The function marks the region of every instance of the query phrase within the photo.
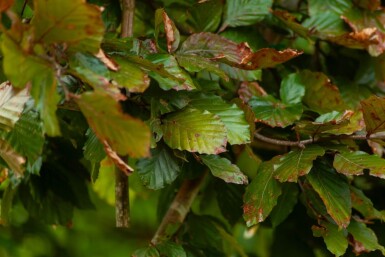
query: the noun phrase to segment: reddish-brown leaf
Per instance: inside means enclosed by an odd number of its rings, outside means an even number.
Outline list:
[[[10,8],[12,5],[14,1],[15,0],[1,0],[0,3],[0,12],[2,12]]]

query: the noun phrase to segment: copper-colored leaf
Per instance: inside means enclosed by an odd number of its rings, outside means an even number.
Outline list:
[[[366,126],[366,130],[368,135],[378,132],[380,132],[385,131],[385,98],[381,98],[376,96],[371,96],[371,97],[365,100],[361,101],[361,103],[363,114],[364,119]]]
[[[106,55],[102,49],[100,49],[98,53],[95,56],[105,64],[110,70],[114,71],[118,71],[119,69],[119,65],[112,59],[107,56]]]
[[[245,102],[248,102],[251,98],[253,96],[262,96],[267,95],[267,94],[263,88],[257,83],[259,82],[248,82],[244,81],[246,82],[242,82],[238,90],[238,94],[241,99]]]
[[[15,0],[1,0],[0,3],[0,12],[2,12],[10,8],[12,5],[14,1]]]
[[[274,67],[279,64],[287,61],[302,54],[302,52],[292,49],[287,49],[280,51],[269,48],[264,48],[254,52],[250,48],[246,42],[238,44],[223,37],[215,34],[203,32],[191,35],[182,45],[180,52],[181,53],[189,55],[196,55],[201,56],[229,64],[229,65],[246,70],[251,70]]]

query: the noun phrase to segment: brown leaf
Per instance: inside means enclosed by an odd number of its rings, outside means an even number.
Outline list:
[[[223,37],[212,33],[203,32],[201,33],[193,34],[183,43],[180,52],[187,55],[198,55],[225,63],[235,67],[247,70],[251,70],[274,67],[279,64],[287,61],[302,54],[303,52],[292,49],[286,49],[282,51],[278,51],[270,48],[264,48],[254,52],[250,48],[247,42],[243,42],[238,44]]]
[[[114,71],[118,71],[119,69],[119,65],[112,59],[107,56],[106,55],[102,49],[100,49],[98,53],[95,56],[105,64],[110,70]]]
[[[358,5],[359,7],[367,9],[371,11],[380,10],[381,8],[381,0],[353,0],[354,4]]]
[[[246,103],[249,101],[252,96],[262,96],[267,95],[266,91],[260,86],[258,82],[250,82],[244,81],[246,82],[242,82],[238,90],[238,94],[241,99]]]
[[[108,157],[113,161],[117,168],[128,176],[131,175],[134,170],[133,168],[126,164],[126,162],[122,160],[120,156],[112,149],[106,140],[104,140],[102,141],[104,148],[104,149]]]
[[[10,8],[12,5],[14,1],[15,0],[1,0],[0,3],[0,12],[2,12]]]
[[[176,38],[174,30],[175,26],[173,22],[169,17],[166,12],[163,12],[164,29],[165,29],[167,44],[167,49],[170,54],[174,49],[173,48],[173,44],[176,40]]]
[[[378,32],[376,28],[366,28],[362,30],[361,31],[348,33],[338,36],[332,36],[328,38],[328,40],[334,43],[345,46],[350,48],[363,49],[369,48],[369,46],[379,44],[379,37]]]

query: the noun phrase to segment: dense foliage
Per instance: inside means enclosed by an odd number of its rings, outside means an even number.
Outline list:
[[[117,0],[33,0],[0,0],[1,62],[0,67],[0,166],[1,225],[8,228],[6,237],[0,236],[0,244],[12,257],[13,241],[35,222],[71,227],[74,209],[95,209],[89,190],[113,205],[114,170],[137,177],[148,190],[136,185],[131,200],[143,193],[156,195],[157,206],[142,210],[142,205],[131,204],[132,212],[157,212],[160,226],[154,237],[145,239],[148,246],[135,251],[131,256],[256,256],[260,257],[277,256],[385,256],[384,210],[385,147],[385,10],[379,0],[225,0],[160,0],[135,2],[134,37],[120,37],[122,20],[128,10]],[[139,230],[133,230],[131,236],[140,235]]]

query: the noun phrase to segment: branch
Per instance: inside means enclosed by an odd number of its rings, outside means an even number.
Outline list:
[[[130,216],[129,193],[129,182],[128,175],[133,171],[132,168],[125,164],[129,158],[116,155],[115,162],[116,166],[115,175],[115,209],[116,227],[121,228],[129,228]],[[121,33],[121,37],[133,37],[133,28],[135,8],[135,0],[122,0],[122,10]]]
[[[183,223],[187,215],[190,210],[191,206],[199,191],[201,187],[206,176],[207,172],[205,172],[202,176],[196,179],[192,180],[185,180],[179,190],[173,201],[170,206],[167,212],[163,218],[161,223],[151,241],[151,245],[156,245],[168,239],[176,233]]]
[[[121,36],[122,38],[127,37],[132,37],[133,35],[133,27],[135,11],[135,0],[122,0],[122,13],[121,32]]]
[[[303,148],[305,147],[305,145],[311,144],[319,142],[323,142],[327,141],[336,140],[350,139],[357,140],[383,139],[385,139],[385,134],[381,133],[382,134],[362,135],[355,135],[357,134],[349,135],[332,135],[324,137],[317,137],[313,139],[300,140],[296,141],[285,140],[281,140],[267,137],[261,134],[257,132],[254,133],[254,137],[259,140],[268,143],[277,145],[288,146],[295,146]]]

